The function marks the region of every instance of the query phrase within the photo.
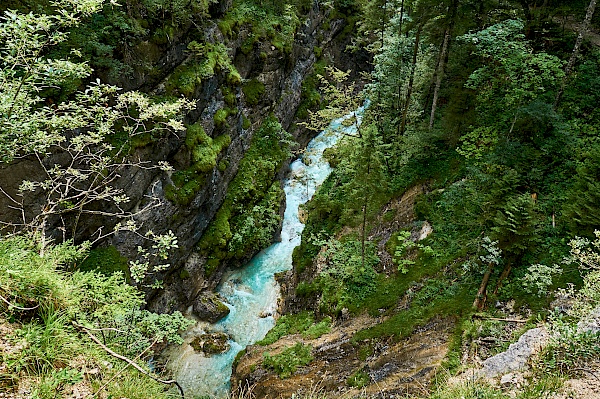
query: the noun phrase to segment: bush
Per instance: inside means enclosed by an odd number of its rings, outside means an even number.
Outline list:
[[[369,375],[364,371],[360,370],[355,372],[350,376],[349,376],[346,382],[349,386],[358,388],[362,388],[366,386],[370,383],[371,379]]]
[[[327,317],[318,323],[312,325],[302,333],[303,338],[308,339],[316,339],[325,334],[330,332],[330,326],[332,321],[331,317]]]
[[[379,261],[376,252],[376,247],[371,243],[366,244],[364,265],[361,256],[361,242],[350,238],[340,241],[331,238],[326,244],[327,249],[324,253],[327,260],[327,267],[318,275],[318,283],[322,293],[320,303],[321,312],[336,313],[347,307],[355,306],[376,290],[376,274],[374,267]]]
[[[301,343],[297,343],[297,344],[284,350],[282,353],[272,356],[267,353],[264,354],[263,359],[263,366],[276,372],[282,379],[290,376],[296,371],[299,366],[303,366],[309,364],[313,359],[311,352],[312,348],[310,346],[306,346]]]

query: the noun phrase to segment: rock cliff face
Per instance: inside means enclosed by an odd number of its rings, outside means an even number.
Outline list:
[[[210,9],[211,17],[185,24],[170,34],[166,43],[157,43],[144,39],[128,48],[128,61],[133,70],[131,78],[112,78],[112,82],[126,89],[137,89],[157,95],[173,94],[168,92],[169,82],[181,66],[190,65],[195,62],[187,47],[194,40],[212,44],[224,44],[229,58],[244,82],[253,81],[264,87],[256,98],[250,98],[240,82],[232,86],[225,71],[217,71],[212,77],[205,79],[185,96],[194,100],[197,108],[186,116],[186,124],[199,123],[208,137],[229,136],[232,143],[217,155],[215,166],[205,174],[195,195],[185,203],[169,200],[166,191],[173,182],[171,173],[135,168],[123,169],[117,185],[124,188],[131,199],[131,210],[141,206],[149,195],[162,198],[162,205],[138,216],[138,224],[158,234],[172,231],[178,238],[178,249],[168,258],[171,268],[158,277],[166,281],[164,290],[149,292],[150,307],[157,311],[183,310],[189,307],[199,314],[224,313],[211,293],[228,267],[235,267],[254,254],[249,253],[240,261],[223,263],[208,276],[205,272],[206,259],[194,249],[225,198],[229,184],[236,175],[240,161],[249,147],[254,133],[270,113],[274,114],[284,129],[289,129],[300,104],[302,82],[312,71],[317,52],[345,69],[364,69],[366,64],[357,65],[361,57],[341,57],[347,41],[339,35],[345,25],[343,20],[328,21],[326,30],[322,27],[327,15],[316,2],[300,23],[294,35],[291,49],[282,49],[265,40],[254,41],[251,48],[242,48],[252,34],[251,27],[242,24],[236,34],[227,36],[219,29],[218,22],[233,5],[231,0],[214,3]],[[185,144],[185,138],[172,135],[136,149],[133,157],[154,162],[168,160],[178,171],[190,166],[190,151]],[[13,196],[24,175],[30,178],[40,174],[33,159],[22,159],[10,165],[0,167],[0,186]],[[142,239],[130,233],[120,233],[100,245],[113,245],[126,257],[135,258],[138,246],[143,244]],[[99,226],[111,227],[117,221],[91,217],[80,224],[78,236],[84,237]],[[311,134],[303,129],[295,129],[294,138],[302,147],[310,140]],[[217,122],[217,113],[225,108],[229,109],[223,121]],[[0,208],[7,209],[11,201],[3,196],[0,200]],[[34,199],[31,206],[32,211],[42,202]],[[277,176],[280,180],[286,171],[282,169]],[[228,108],[234,95],[234,107]],[[99,70],[100,77],[109,79]]]

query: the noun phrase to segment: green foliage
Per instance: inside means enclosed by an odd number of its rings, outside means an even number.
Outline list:
[[[535,264],[527,267],[528,272],[522,280],[522,283],[526,291],[541,297],[549,295],[549,287],[551,287],[553,283],[553,277],[562,271],[555,265],[551,267],[541,264]]]
[[[251,122],[246,116],[242,114],[243,123],[242,124],[242,128],[246,130],[248,129],[252,126]]]
[[[572,287],[562,291],[562,295],[572,300],[572,305],[566,314],[554,313],[550,319],[550,326],[552,331],[550,344],[543,350],[543,361],[537,366],[544,372],[552,371],[567,374],[591,362],[600,360],[600,334],[592,328],[593,319],[597,317],[600,300],[600,231],[595,231],[596,239],[592,241],[577,237],[569,242],[570,254],[564,259],[564,263],[577,265],[585,275],[583,285],[579,291],[574,291]]]
[[[196,91],[197,87],[199,87],[203,80],[213,76],[214,72],[208,69],[203,68],[203,65],[198,64],[188,65],[187,64],[178,66],[170,76],[165,85],[167,92],[173,95],[174,94],[180,93],[189,98],[193,97]]]
[[[279,183],[273,181],[277,172],[290,155],[291,137],[283,130],[273,115],[267,118],[259,129],[255,132],[249,149],[240,163],[237,174],[230,184],[223,204],[201,239],[198,247],[208,256],[207,273],[210,274],[222,260],[234,258],[240,259],[248,254],[256,252],[270,244],[275,230],[280,221],[279,208],[283,196],[283,192]]]
[[[0,294],[4,300],[0,305],[0,322],[5,322],[4,315],[8,315],[16,330],[12,336],[6,338],[14,345],[19,344],[18,349],[13,351],[0,351],[0,359],[9,373],[19,379],[35,378],[32,390],[40,397],[49,398],[79,382],[89,363],[103,369],[96,377],[102,385],[102,377],[114,382],[106,387],[108,394],[115,394],[134,373],[139,380],[136,372],[121,373],[102,365],[108,355],[91,341],[84,330],[94,333],[101,330],[104,343],[113,350],[131,358],[142,356],[142,361],[153,354],[149,350],[153,344],[161,342],[182,343],[179,332],[191,323],[179,313],[158,315],[141,309],[144,304],[143,294],[126,283],[120,272],[106,275],[91,271],[66,272],[73,262],[85,256],[87,246],[76,247],[69,243],[45,246],[42,257],[39,243],[31,238],[17,236],[0,240]],[[147,386],[133,397],[158,397],[155,384],[146,381]]]
[[[570,323],[564,323],[559,320],[555,320],[553,324],[553,328],[557,335],[552,339],[551,344],[544,348],[543,355],[543,362],[539,366],[546,372],[559,372],[562,374],[570,374],[575,368],[583,367],[591,362],[600,360],[600,334],[596,333],[578,331],[577,325]]]
[[[254,250],[267,247],[272,243],[274,231],[278,228],[281,218],[279,214],[279,210],[284,194],[279,182],[275,182],[270,187],[262,200],[251,208],[247,208],[243,214],[236,216],[231,219],[231,223],[235,226],[235,229],[228,246],[228,251],[238,257],[243,257],[251,247]]]
[[[475,33],[465,34],[461,39],[475,45],[475,54],[482,57],[486,62],[483,66],[475,70],[469,78],[466,87],[478,90],[479,104],[482,113],[489,117],[489,113],[496,111],[496,121],[491,123],[500,127],[505,131],[512,132],[514,124],[518,117],[519,108],[531,102],[551,88],[564,76],[561,60],[555,56],[540,52],[533,52],[524,40],[523,23],[518,20],[506,20]]]
[[[235,91],[229,87],[225,86],[227,87],[222,87],[221,89],[225,103],[229,106],[233,107],[236,103],[237,100]]]
[[[318,88],[320,84],[318,76],[324,74],[327,63],[325,60],[318,60],[313,67],[313,72],[303,80],[301,88],[301,101],[296,112],[296,118],[301,119],[306,119],[309,115],[309,110],[314,110],[321,105],[321,94]]]
[[[343,308],[357,305],[376,289],[377,274],[373,268],[379,261],[376,252],[376,247],[370,243],[367,243],[364,266],[361,257],[361,242],[355,239],[347,238],[341,241],[330,239],[327,243],[327,249],[323,254],[328,265],[317,276],[319,289],[321,293],[319,306],[321,311],[332,314],[340,312]]]
[[[530,194],[522,194],[521,195],[509,197],[504,205],[496,214],[493,220],[494,224],[492,228],[495,237],[498,237],[501,241],[500,245],[506,253],[523,253],[531,246],[535,245],[536,238],[534,233],[536,229],[537,217],[535,210],[535,204]]]
[[[439,389],[430,396],[431,399],[452,399],[456,398],[473,399],[507,399],[510,397],[499,390],[485,383],[478,381],[475,382],[469,382],[457,384],[440,389]]]
[[[425,279],[422,284],[414,284],[406,293],[413,302],[409,309],[399,311],[383,322],[371,328],[357,332],[353,338],[353,342],[359,342],[365,339],[370,339],[386,337],[392,337],[397,341],[411,334],[416,327],[424,324],[433,317],[440,316],[456,316],[469,312],[474,294],[472,290],[465,281],[451,282],[444,277]]]
[[[457,152],[468,159],[472,158],[479,159],[487,152],[488,152],[494,147],[498,140],[498,135],[496,130],[492,127],[481,127],[472,130],[461,138],[462,143],[461,147],[457,148]]]
[[[294,344],[294,346],[287,348],[279,354],[275,355],[270,355],[269,353],[265,353],[263,359],[263,366],[273,370],[283,379],[289,377],[296,372],[297,368],[309,364],[313,359],[311,352],[312,348],[310,346],[306,346],[301,343]]]
[[[77,79],[89,79],[92,69],[84,62],[74,62],[80,52],[75,48],[67,58],[52,53],[57,44],[65,43],[70,29],[78,25],[81,19],[99,10],[100,1],[82,1],[56,2],[60,10],[56,15],[7,13],[0,23],[0,85],[4,88],[0,93],[0,158],[5,162],[11,162],[14,158],[31,155],[37,162],[42,178],[23,181],[17,191],[17,196],[23,198],[21,208],[22,222],[15,230],[30,231],[39,234],[40,253],[44,253],[52,228],[62,231],[64,239],[97,239],[108,236],[101,225],[87,237],[76,237],[82,230],[78,224],[82,215],[98,213],[99,208],[108,219],[123,219],[133,215],[120,205],[129,202],[125,189],[114,183],[121,175],[123,166],[166,170],[170,168],[165,161],[153,166],[136,159],[125,160],[136,136],[152,140],[183,129],[182,114],[194,106],[185,100],[163,102],[135,91],[120,92],[117,87],[103,84],[99,80],[85,87],[79,87],[66,98],[46,98],[46,89],[67,86]],[[148,233],[139,235],[156,245],[149,250],[140,246],[140,259],[135,264],[138,270],[151,271],[150,261],[165,257],[158,253],[166,236]],[[135,221],[129,220],[125,225],[119,222],[109,229],[113,234],[120,231],[138,232]],[[140,213],[155,205],[156,197],[134,211]],[[46,155],[52,154],[61,154],[49,163]],[[3,225],[13,225],[11,220],[2,220]],[[31,200],[38,201],[36,207],[30,204]]]
[[[568,192],[564,207],[564,212],[571,230],[574,234],[585,235],[591,235],[594,229],[600,226],[600,214],[598,206],[600,199],[600,145],[595,145],[584,157],[577,167],[575,176],[572,181],[572,186]]]
[[[331,317],[326,317],[319,322],[312,325],[302,333],[303,337],[306,339],[316,339],[330,331]]]
[[[210,3],[216,3],[216,0],[142,0],[141,2],[150,14],[157,17],[163,18],[167,15],[169,15],[172,23],[186,24],[192,16],[207,16]]]
[[[308,311],[304,311],[297,314],[290,314],[281,316],[277,321],[275,327],[268,332],[264,339],[258,342],[259,345],[270,345],[286,335],[295,334],[302,334],[303,338],[308,339],[316,339],[328,332],[332,321],[329,316],[318,322],[315,322],[313,313]]]
[[[258,342],[259,345],[269,345],[275,342],[284,336],[291,334],[304,333],[310,326],[314,325],[314,314],[308,311],[305,311],[300,313],[284,315],[277,319],[276,325],[268,332],[264,339]]]
[[[411,233],[408,231],[401,231],[397,233],[396,237],[398,241],[394,249],[394,261],[398,266],[399,271],[405,274],[408,272],[408,266],[415,265],[414,261],[410,259],[406,259],[407,252],[413,250],[419,250],[428,255],[433,255],[434,253],[431,247],[415,242],[410,241],[410,237]]]
[[[17,338],[21,339],[29,345],[19,353],[17,357],[8,361],[9,367],[13,369],[15,373],[19,373],[24,372],[28,374],[37,375],[51,374],[54,371],[68,364],[71,357],[76,352],[76,344],[75,337],[69,333],[68,316],[64,313],[56,311],[50,307],[40,311],[41,323],[27,323],[22,330],[17,331]]]
[[[262,2],[258,2],[250,0],[243,0],[236,3],[234,7],[219,21],[218,25],[220,30],[225,36],[232,37],[236,34],[242,26],[249,25],[250,31],[246,40],[242,45],[242,51],[247,55],[253,48],[256,42],[269,40],[277,50],[289,54],[292,50],[295,34],[301,22],[297,14],[297,8],[292,4],[284,4],[290,2],[276,2],[267,6],[263,6]]]
[[[120,254],[118,250],[113,246],[108,246],[110,247],[92,249],[85,258],[78,266],[78,270],[83,271],[96,271],[108,275],[118,272],[120,272],[129,279],[130,278],[129,273],[128,260]]]
[[[179,108],[186,107],[184,102],[169,105],[153,103],[140,93],[130,92],[117,95],[117,87],[101,84],[91,85],[84,91],[79,89],[71,101],[65,101],[56,107],[48,107],[42,94],[48,87],[67,86],[89,77],[92,71],[87,64],[73,61],[69,58],[39,56],[68,39],[68,30],[78,25],[81,19],[98,11],[101,1],[63,2],[63,14],[57,15],[7,13],[0,23],[0,43],[2,43],[0,69],[0,84],[3,88],[0,98],[0,108],[3,116],[0,120],[0,160],[7,162],[18,156],[37,152],[43,154],[51,148],[58,146],[67,147],[65,132],[76,129],[89,129],[88,142],[81,139],[77,145],[96,144],[107,136],[136,119],[140,122],[137,130],[125,128],[127,134],[132,136],[168,126],[177,130],[179,126],[175,118]],[[116,96],[114,107],[105,107],[105,103]],[[134,110],[145,108],[146,112],[135,115]]]
[[[217,73],[227,73],[227,80],[230,85],[239,85],[241,82],[241,77],[228,55],[228,50],[223,43],[200,43],[193,41],[188,45],[188,49],[193,56],[192,60],[177,67],[170,76],[165,85],[168,93],[174,95],[178,93],[182,94],[189,98],[193,97],[203,81],[212,77]]]
[[[243,85],[242,90],[245,96],[246,103],[251,106],[256,106],[259,102],[265,92],[265,88],[264,84],[256,79],[252,79]]]
[[[212,138],[207,135],[200,122],[192,125],[188,126],[185,144],[190,152],[191,164],[187,169],[175,172],[172,177],[173,185],[168,185],[165,190],[166,198],[173,202],[186,205],[190,203],[205,184],[206,175],[214,169],[217,165],[217,160],[219,156],[231,143],[230,135],[226,134]]]
[[[358,370],[349,376],[346,382],[350,387],[362,388],[370,384],[371,380],[370,376],[364,371],[362,370]]]
[[[52,398],[56,397],[56,393],[61,391],[80,382],[84,379],[83,373],[79,371],[66,367],[59,370],[51,370],[48,374],[43,376],[39,385],[33,390],[32,395],[33,398]]]
[[[44,252],[44,258],[39,253],[40,248],[35,241],[21,237],[16,237],[11,239],[0,239],[0,295],[15,305],[22,307],[30,307],[43,306],[55,309],[65,309],[71,306],[69,288],[64,285],[56,271],[61,265],[70,264],[84,257],[87,248],[85,246],[75,247],[67,243],[52,247]]]
[[[320,59],[322,55],[322,51],[323,51],[322,47],[315,46],[313,49],[314,54],[317,59]]]
[[[213,118],[216,127],[218,128],[222,128],[227,126],[227,118],[231,115],[235,115],[239,112],[237,108],[223,108],[218,110],[217,110]]]

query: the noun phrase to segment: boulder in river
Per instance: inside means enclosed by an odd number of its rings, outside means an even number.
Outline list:
[[[210,292],[202,292],[193,302],[193,310],[197,317],[204,321],[214,323],[221,319],[229,314],[230,310],[221,300],[220,296]]]
[[[228,342],[229,337],[225,333],[219,332],[214,333],[206,333],[194,338],[190,343],[193,349],[198,352],[203,352],[208,355],[223,353],[229,350],[230,346]]]

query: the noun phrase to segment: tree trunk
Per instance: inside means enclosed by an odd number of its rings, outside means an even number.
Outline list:
[[[404,6],[405,0],[402,0],[401,2],[400,13],[400,17],[399,15],[400,20],[399,22],[398,37],[401,37],[402,33],[403,20],[404,12]]]
[[[383,6],[382,24],[381,35],[381,48],[383,51],[385,37],[385,33],[387,21],[386,19],[387,15],[387,5],[388,1],[386,0],[385,0]]]
[[[387,15],[387,6],[388,0],[385,0],[383,6],[382,23],[380,43],[381,47],[380,51],[383,52],[384,45],[385,39],[385,34],[387,23],[386,17]],[[383,139],[385,140],[385,136],[383,122],[383,112],[380,111],[376,112],[377,123],[377,127],[380,133],[384,135]],[[382,100],[381,85],[381,81],[378,86],[377,95],[377,103],[376,107],[381,109],[382,108],[381,104]]]
[[[477,26],[477,30],[482,30],[484,27],[484,20],[483,16],[484,14],[485,6],[483,1],[479,2],[479,7],[477,11],[476,18]]]
[[[402,118],[399,135],[403,135],[406,127],[407,115],[409,107],[413,89],[414,82],[414,78],[416,69],[417,58],[421,32],[423,25],[421,24],[418,28],[416,34],[411,68],[411,72],[408,85],[407,93],[402,114]]]
[[[565,89],[566,83],[570,75],[575,63],[580,50],[581,45],[583,41],[583,36],[587,33],[592,18],[595,10],[597,0],[590,0],[587,10],[585,18],[580,28],[578,36],[575,43],[573,51],[564,72],[566,72],[562,80],[561,85],[555,99],[554,103],[553,108],[556,109],[560,101]]]
[[[399,18],[400,18],[398,26],[398,43],[397,50],[399,54],[401,54],[400,49],[400,39],[402,35],[403,20],[404,12],[404,0],[402,0],[400,10],[400,14]],[[398,94],[396,108],[399,110],[402,106],[401,99],[402,85],[402,81],[399,77],[397,84]]]
[[[528,2],[527,0],[519,0],[521,7],[522,7],[525,18],[528,24],[531,23],[532,19],[532,17]]]
[[[445,31],[443,42],[438,64],[436,69],[437,71],[437,76],[433,96],[431,112],[430,116],[429,129],[431,130],[433,127],[439,94],[440,89],[448,54],[449,43],[458,6],[458,0],[454,0],[450,6],[448,24]]]
[[[429,111],[430,109],[431,100],[434,87],[437,80],[437,76],[438,70],[437,65],[436,63],[436,67],[427,87],[427,93],[425,97],[425,100],[423,104],[423,112],[425,113]],[[441,54],[442,50],[442,46],[440,46],[439,53]]]
[[[486,300],[486,296],[487,286],[489,282],[494,265],[491,261],[488,265],[488,268],[485,273],[479,289],[476,297],[473,304],[473,308],[477,310],[482,310]]]
[[[493,294],[496,295],[501,287],[503,282],[509,275],[512,269],[512,264],[509,260],[506,265],[501,274],[499,278],[495,288]]]
[[[533,22],[532,17],[532,15],[527,0],[521,0],[518,2],[520,2],[526,21],[526,30],[525,34],[527,38],[530,38],[531,32],[531,27]]]
[[[363,221],[362,225],[361,246],[361,265],[364,270],[365,264],[365,258],[366,236],[366,228],[367,214],[368,200],[369,196],[368,191],[365,191],[363,202]],[[371,164],[371,155],[369,154],[367,169],[367,178],[370,174]]]

